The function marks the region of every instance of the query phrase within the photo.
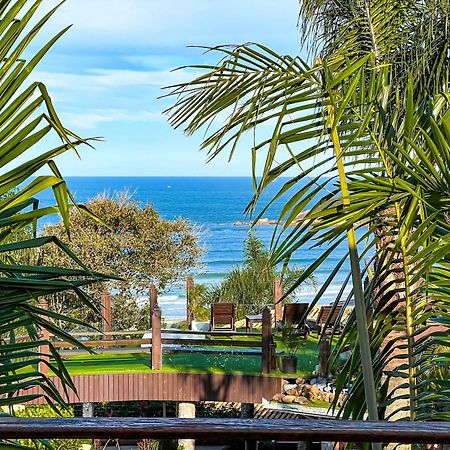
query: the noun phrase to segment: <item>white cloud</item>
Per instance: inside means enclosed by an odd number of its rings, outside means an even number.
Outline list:
[[[161,112],[141,111],[132,111],[120,110],[100,109],[98,110],[91,110],[87,113],[71,112],[66,112],[64,115],[64,123],[70,127],[68,128],[81,129],[94,129],[105,123],[120,122],[159,122],[164,123],[165,119]]]
[[[84,73],[64,73],[41,71],[35,73],[35,78],[40,80],[52,88],[66,88],[70,89],[77,88],[81,88],[92,91],[102,91],[114,88],[132,87],[153,86],[160,87],[185,81],[189,79],[189,72],[181,70],[172,72],[170,71],[146,71],[118,70],[98,69],[89,69]]]

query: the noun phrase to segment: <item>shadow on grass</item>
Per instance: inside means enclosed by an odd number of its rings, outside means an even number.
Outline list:
[[[196,353],[163,353],[163,372],[211,373],[232,374],[244,374],[253,375],[261,373],[261,355],[235,355],[224,353],[206,354]],[[151,372],[151,356],[149,351],[144,353],[80,355],[70,357],[64,362],[71,375],[142,372]],[[310,337],[305,343],[304,347],[298,353],[298,370],[297,375],[306,375],[311,374],[317,364],[318,359],[318,344],[316,338]],[[275,340],[278,350],[285,350],[280,340],[276,336]],[[282,372],[274,372],[272,375],[283,376]]]

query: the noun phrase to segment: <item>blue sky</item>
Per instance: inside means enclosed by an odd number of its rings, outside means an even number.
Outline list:
[[[96,151],[84,149],[81,162],[74,154],[65,155],[58,163],[65,175],[96,175],[153,176],[168,175],[185,176],[250,175],[250,153],[244,144],[231,164],[224,158],[205,165],[205,153],[197,151],[201,136],[185,137],[180,130],[171,129],[160,112],[169,105],[168,101],[158,99],[162,86],[186,79],[186,73],[180,72],[170,73],[171,69],[182,65],[213,62],[214,58],[204,55],[197,49],[188,49],[187,45],[237,44],[252,41],[263,43],[282,53],[298,54],[301,41],[297,27],[298,0],[68,0],[55,16],[41,37],[42,41],[69,23],[74,25],[39,66],[34,78],[45,82],[50,91],[63,122],[70,128],[82,136],[103,136],[105,141],[96,145]]]

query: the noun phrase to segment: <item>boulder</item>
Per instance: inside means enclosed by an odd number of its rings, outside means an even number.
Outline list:
[[[303,396],[300,396],[295,399],[295,403],[302,405],[307,405],[309,402],[307,398]]]
[[[315,385],[311,385],[309,389],[310,394],[315,395],[313,396],[317,396],[318,393],[321,392],[319,388]]]
[[[288,389],[284,392],[288,395],[292,395],[297,396],[301,395],[301,389],[300,392],[298,388],[290,388],[292,389]]]
[[[287,393],[288,390],[295,389],[297,388],[297,386],[296,384],[288,383],[287,384],[283,384],[282,389],[283,387],[283,392],[286,393]]]
[[[299,385],[303,385],[307,383],[308,383],[308,378],[306,377],[298,377],[296,380],[296,384]]]
[[[297,397],[296,397],[292,395],[285,395],[282,400],[283,403],[290,404],[294,402]]]
[[[285,396],[285,394],[279,393],[280,394],[275,394],[272,399],[272,400],[280,402]]]

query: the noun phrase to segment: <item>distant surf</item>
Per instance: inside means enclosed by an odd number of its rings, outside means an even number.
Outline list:
[[[231,268],[243,262],[243,245],[249,230],[249,226],[235,226],[235,222],[249,222],[250,218],[242,213],[252,196],[252,178],[242,177],[67,177],[68,184],[78,201],[83,202],[103,192],[112,193],[126,189],[134,194],[136,200],[153,204],[161,216],[168,219],[184,217],[201,226],[201,241],[207,250],[203,261],[204,270],[196,276],[196,283],[218,284]],[[164,318],[169,319],[184,319],[186,306],[185,289],[182,283],[159,296]],[[347,249],[344,242],[327,259],[316,273],[317,281],[321,285]],[[303,247],[294,255],[292,262],[301,265],[309,265],[319,257],[324,249]],[[348,271],[349,267],[345,265],[321,300],[326,303],[334,300]],[[261,225],[256,227],[257,233],[266,245],[270,244],[275,225]],[[268,217],[276,219],[280,213],[284,201],[282,197],[264,214]],[[282,180],[277,180],[261,198],[261,204],[269,200],[282,185]],[[316,293],[306,290],[299,294],[299,300],[310,301]],[[44,205],[52,204],[53,200],[50,192],[40,197]],[[55,216],[52,221],[59,220]]]

